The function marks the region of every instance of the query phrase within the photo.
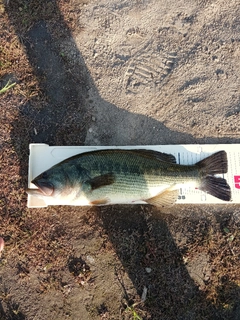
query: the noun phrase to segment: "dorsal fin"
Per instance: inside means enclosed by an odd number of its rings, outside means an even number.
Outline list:
[[[176,159],[172,154],[168,154],[160,152],[155,150],[141,149],[136,149],[132,150],[128,150],[135,152],[144,156],[151,157],[152,159],[152,157],[161,161],[172,163],[176,163]]]
[[[68,158],[53,166],[52,168],[53,168],[62,164],[87,155],[114,153],[122,153],[137,154],[150,158],[154,158],[160,161],[162,161],[170,163],[176,163],[176,158],[171,154],[163,153],[159,151],[148,149],[98,149],[100,150],[95,150],[81,153]]]

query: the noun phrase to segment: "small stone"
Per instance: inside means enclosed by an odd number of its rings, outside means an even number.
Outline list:
[[[145,268],[145,269],[147,273],[151,273],[152,269],[148,267]]]
[[[148,287],[144,286],[141,298],[141,299],[143,303],[146,299],[147,293],[147,288]]]
[[[4,249],[4,247],[5,243],[3,238],[1,236],[0,239],[0,258],[2,253],[2,252]]]
[[[88,255],[87,257],[86,255],[86,259],[90,264],[94,264],[95,260],[92,256]]]
[[[93,129],[91,128],[90,127],[88,131],[91,133],[93,132]]]

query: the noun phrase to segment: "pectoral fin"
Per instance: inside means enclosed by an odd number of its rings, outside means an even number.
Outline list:
[[[176,201],[178,196],[179,190],[177,189],[168,188],[161,193],[154,197],[150,198],[146,200],[145,201],[150,204],[159,207],[169,207],[173,205]]]
[[[103,175],[98,176],[86,181],[86,184],[90,185],[92,191],[93,190],[94,190],[101,187],[108,185],[113,184],[115,180],[114,174],[112,173],[108,173]]]

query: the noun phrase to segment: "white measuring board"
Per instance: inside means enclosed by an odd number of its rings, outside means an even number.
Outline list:
[[[154,150],[174,155],[178,164],[191,165],[218,151],[223,150],[227,151],[228,163],[228,172],[223,175],[219,175],[226,179],[231,188],[232,196],[232,202],[226,202],[212,196],[202,191],[188,187],[179,189],[179,195],[176,203],[187,204],[217,204],[240,203],[240,144],[228,144],[184,145],[163,145],[131,146],[63,146],[50,146],[46,144],[30,144],[28,186],[30,188],[37,188],[31,182],[34,178],[54,165],[74,155],[95,150],[106,149],[147,149]],[[27,204],[28,208],[46,207],[49,205],[56,205],[60,204],[50,197],[45,200],[29,195]],[[144,203],[146,202],[140,201],[134,203]]]

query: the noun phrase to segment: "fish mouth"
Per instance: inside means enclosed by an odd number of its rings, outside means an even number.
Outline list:
[[[30,182],[32,183],[38,188],[38,192],[41,192],[42,195],[47,196],[52,196],[52,195],[54,191],[54,187],[52,183],[43,179],[36,178]]]

